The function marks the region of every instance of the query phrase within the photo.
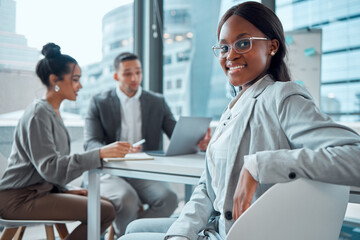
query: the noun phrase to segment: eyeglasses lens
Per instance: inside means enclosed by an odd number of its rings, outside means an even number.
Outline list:
[[[239,53],[241,53],[250,49],[251,45],[251,40],[249,39],[239,39],[236,43],[235,41],[234,47],[235,45],[235,50]]]
[[[234,49],[236,52],[241,54],[242,53],[249,51],[251,48],[251,39],[244,38],[246,39],[240,39],[233,44]],[[225,44],[224,45],[220,45],[219,47],[213,49],[216,56],[222,58],[226,57],[229,52],[231,47],[233,46]]]

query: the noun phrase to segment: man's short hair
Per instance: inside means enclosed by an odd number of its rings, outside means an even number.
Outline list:
[[[120,54],[115,58],[114,63],[114,69],[117,70],[118,70],[120,63],[124,61],[135,60],[139,59],[138,56],[132,53],[128,52],[125,52]]]

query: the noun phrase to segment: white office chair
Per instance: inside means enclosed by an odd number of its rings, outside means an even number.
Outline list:
[[[15,220],[1,219],[0,217],[0,225],[4,226],[5,227],[0,237],[0,240],[10,240],[14,238],[14,239],[18,240],[22,239],[25,230],[27,226],[38,225],[44,224],[47,238],[47,240],[55,240],[53,225],[55,225],[60,237],[60,239],[64,239],[68,234],[68,232],[67,228],[65,224],[70,222],[68,221],[63,221],[41,220]]]
[[[264,239],[275,240],[338,240],[346,209],[349,197],[349,187],[318,182],[305,179],[299,179],[292,182],[276,184],[266,192],[256,201],[249,208],[233,225],[228,234],[226,240],[260,240]]]

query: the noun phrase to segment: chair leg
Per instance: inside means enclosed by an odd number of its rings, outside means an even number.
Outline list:
[[[22,226],[21,228],[20,226],[16,232],[15,236],[14,237],[15,240],[21,240],[23,237],[26,227],[27,226]]]
[[[109,231],[108,235],[108,239],[106,240],[114,240],[114,237],[115,233],[113,225],[111,225]]]
[[[47,238],[47,240],[55,240],[54,231],[53,226],[51,225],[45,225],[46,234]]]
[[[1,236],[0,240],[12,240],[12,239],[16,233],[19,228],[5,228],[3,231],[2,235]]]
[[[61,239],[62,240],[69,235],[68,228],[67,230],[66,224],[55,224],[55,226],[59,235]]]

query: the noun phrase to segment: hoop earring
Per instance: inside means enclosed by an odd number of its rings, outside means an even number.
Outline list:
[[[54,88],[55,92],[59,92],[60,91],[60,87],[57,85],[56,84]]]

